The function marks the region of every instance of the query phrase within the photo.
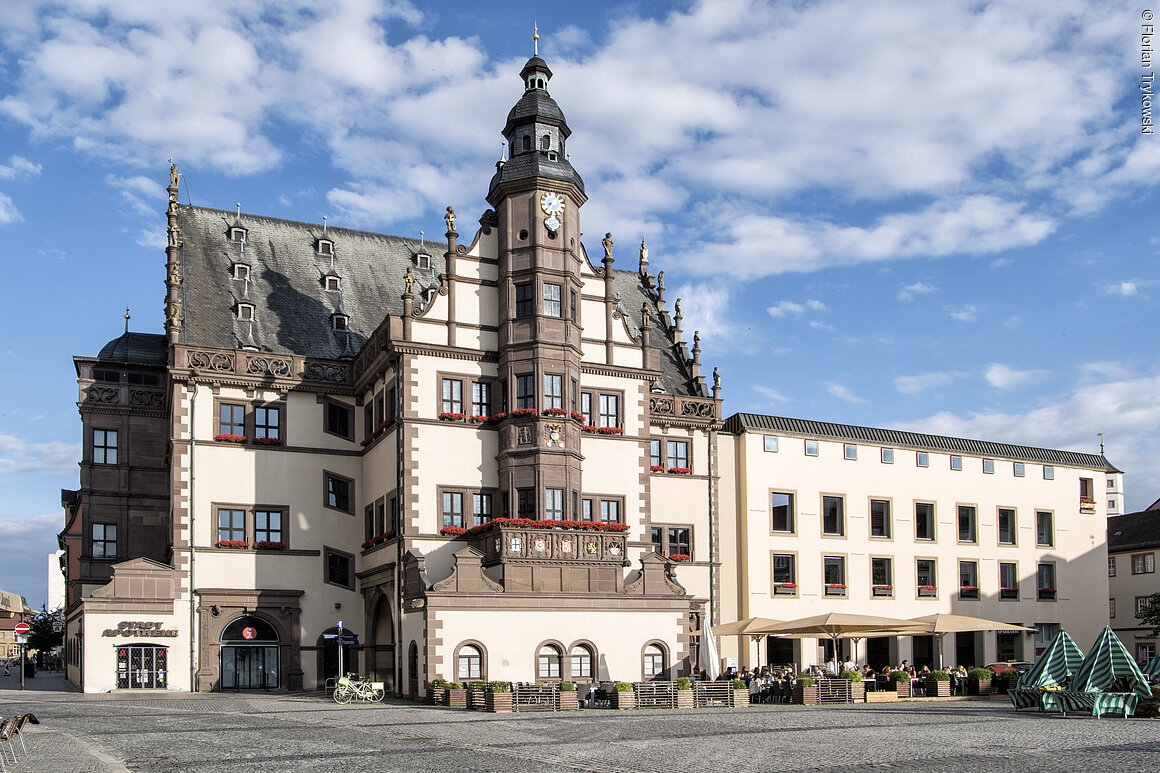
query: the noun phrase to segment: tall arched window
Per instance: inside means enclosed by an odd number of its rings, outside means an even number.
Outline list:
[[[649,644],[644,648],[643,655],[643,676],[645,680],[659,679],[664,677],[665,669],[665,653],[663,648],[658,644]]]
[[[573,680],[591,679],[593,675],[593,657],[591,651],[585,645],[577,645],[572,648],[570,654],[570,675]]]
[[[465,645],[458,651],[456,667],[457,681],[473,679],[477,680],[482,678],[482,658],[480,650],[472,645]]]
[[[532,148],[532,141],[530,135],[524,135],[522,142],[524,151],[530,151]]]
[[[550,149],[550,145],[551,139],[550,135],[546,134],[541,137],[541,149],[546,151]]]
[[[538,679],[543,680],[559,679],[561,675],[561,668],[562,654],[559,648],[551,644],[541,646],[538,653],[537,674]]]

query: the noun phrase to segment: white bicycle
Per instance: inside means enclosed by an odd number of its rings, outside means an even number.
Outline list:
[[[347,704],[356,699],[365,702],[381,702],[385,696],[385,684],[381,682],[371,682],[355,674],[349,674],[338,680],[333,696],[336,703]]]

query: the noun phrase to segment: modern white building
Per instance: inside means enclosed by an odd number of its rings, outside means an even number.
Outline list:
[[[837,611],[907,618],[950,612],[1035,628],[1033,635],[1013,629],[946,636],[942,644],[941,663],[966,665],[1032,658],[1062,627],[1080,642],[1093,640],[1107,619],[1104,585],[1106,503],[1092,492],[1122,489],[1122,475],[1103,456],[780,417],[738,414],[725,421],[721,454],[721,541],[738,560],[722,590],[721,607],[739,619],[755,616],[784,620]],[[906,659],[919,664],[933,661],[934,637],[879,637],[863,642],[857,659],[877,668]],[[824,662],[826,642],[769,638],[759,654],[740,647],[741,657],[776,663]]]

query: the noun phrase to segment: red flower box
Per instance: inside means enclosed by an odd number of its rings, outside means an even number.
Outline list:
[[[487,523],[472,527],[466,530],[467,536],[474,536],[496,527],[547,529],[569,529],[585,531],[611,532],[615,533],[629,531],[628,524],[587,521],[551,520],[540,520],[524,518],[494,518]]]
[[[537,412],[533,409],[523,408],[517,408],[510,412],[509,416],[514,417],[518,417],[535,416]]]
[[[221,434],[216,434],[214,437],[215,441],[234,443],[244,443],[247,441],[247,437],[243,435]]]
[[[217,542],[216,543],[216,547],[220,548],[237,549],[246,549],[250,547],[249,543],[244,540],[222,540]]]
[[[979,586],[967,586],[960,586],[960,591],[977,591],[980,589]]]
[[[596,430],[598,434],[607,435],[623,435],[624,432],[623,428],[617,427],[601,427]]]
[[[508,414],[505,412],[499,412],[489,417],[489,421],[493,423],[497,423],[507,418]]]
[[[276,446],[283,444],[280,438],[265,437],[267,438],[254,438],[253,443],[257,445]]]
[[[395,530],[388,530],[388,531],[370,538],[362,543],[361,546],[364,550],[387,541],[395,537]]]
[[[547,408],[542,411],[543,416],[564,416],[569,414],[565,409],[559,408]]]
[[[664,472],[665,468],[661,465],[650,465],[650,471],[654,473],[660,472]]]
[[[686,475],[692,472],[691,468],[685,467],[673,467],[668,469],[668,472],[672,474],[681,474]]]
[[[833,584],[826,584],[825,587],[830,588],[841,589],[845,589],[848,587],[844,584],[837,583]]]
[[[439,533],[444,536],[458,536],[466,533],[467,529],[455,526],[445,526],[441,528]]]
[[[255,549],[262,550],[280,551],[285,549],[284,543],[277,541],[259,541],[254,544]]]
[[[570,415],[572,419],[582,424],[585,422],[585,417],[583,413],[577,412],[572,412]]]
[[[444,412],[439,414],[438,418],[442,421],[457,422],[461,422],[466,421],[467,417],[466,414],[458,412]]]
[[[691,556],[687,554],[673,554],[669,556],[670,560],[677,562],[683,562],[691,560]]]
[[[477,415],[473,414],[468,420],[472,423],[485,423],[491,420],[490,417],[483,415]]]

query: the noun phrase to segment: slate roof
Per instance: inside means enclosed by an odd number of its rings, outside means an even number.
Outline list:
[[[1040,463],[1055,464],[1101,470],[1111,473],[1121,472],[1101,455],[1048,449],[888,429],[872,428],[792,418],[744,413],[738,413],[726,420],[723,430],[737,435],[744,431],[774,432],[876,445],[900,446],[931,451],[995,457]]]
[[[431,256],[429,269],[416,268],[412,259],[421,248],[420,240],[350,229],[327,227],[326,237],[334,244],[334,270],[342,279],[341,311],[349,316],[350,342],[347,347],[346,333],[332,330],[332,314],[338,309],[339,293],[324,290],[323,278],[330,270],[330,257],[316,254],[316,240],[322,236],[322,226],[242,213],[239,223],[248,230],[244,250],[227,236],[238,218],[234,212],[186,206],[180,212],[183,312],[182,344],[227,349],[242,348],[249,340],[249,323],[238,319],[239,302],[254,304],[253,342],[262,351],[328,359],[353,356],[387,315],[402,313],[403,278],[410,265],[416,280],[416,305],[427,305],[438,288],[438,276],[446,271],[443,242],[427,242],[421,249]],[[633,336],[639,333],[641,304],[648,302],[652,313],[650,343],[659,350],[662,375],[657,381],[667,394],[696,394],[688,369],[661,317],[655,301],[636,271],[613,270],[613,288],[621,296],[620,309]],[[251,266],[249,287],[234,278],[233,265],[240,261]],[[164,336],[159,337],[164,358]]]
[[[253,340],[259,350],[332,359],[353,356],[386,315],[402,313],[403,278],[408,266],[414,267],[416,304],[428,304],[438,285],[437,276],[445,271],[444,245],[420,240],[328,226],[325,237],[334,243],[334,271],[340,276],[342,312],[349,316],[350,334],[332,330],[332,315],[338,310],[339,293],[324,289],[323,277],[330,271],[330,257],[316,254],[316,240],[323,236],[322,226],[242,213],[240,222],[248,231],[243,253],[238,242],[227,239],[236,213],[198,207],[181,207],[180,215],[183,308],[184,318],[181,341],[188,345],[240,349],[249,342],[249,323],[238,319],[238,303],[247,302],[254,304]],[[233,267],[237,261],[251,265],[249,286],[234,278]],[[422,250],[431,256],[429,269],[415,267],[412,258]]]
[[[167,343],[165,335],[161,334],[127,332],[103,346],[98,354],[96,359],[135,365],[158,366],[164,367],[168,365]]]
[[[1160,547],[1160,510],[1148,510],[1140,512],[1111,517],[1107,518],[1108,552],[1132,551],[1141,549]]]

